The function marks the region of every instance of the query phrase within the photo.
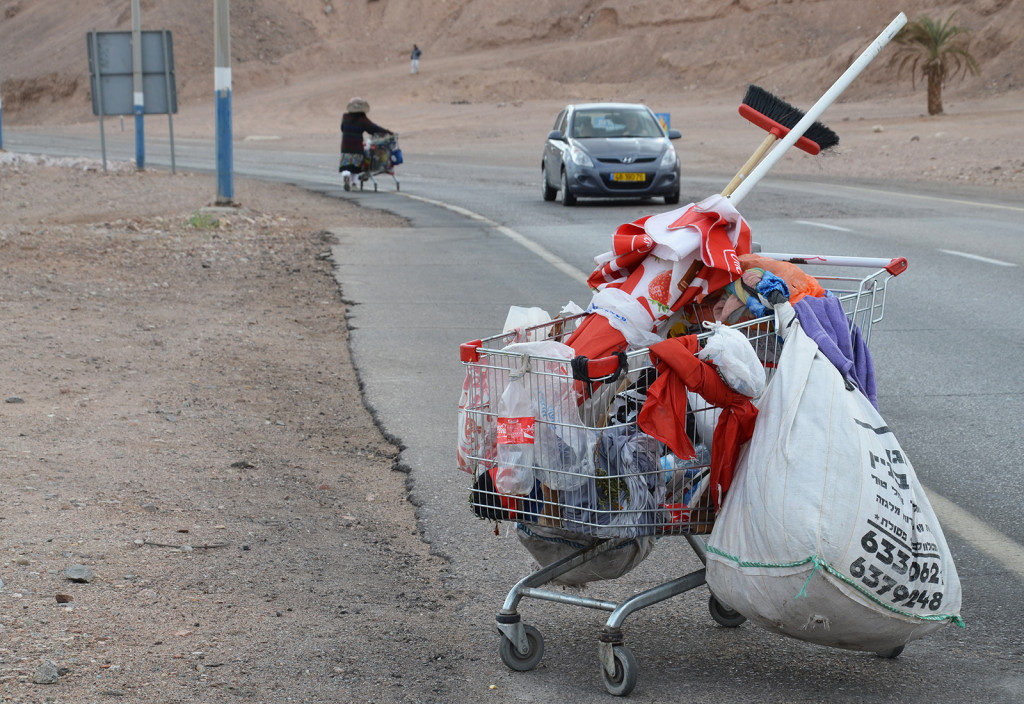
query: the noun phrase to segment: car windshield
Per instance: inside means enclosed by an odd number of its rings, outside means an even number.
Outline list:
[[[665,137],[662,128],[650,113],[644,110],[605,109],[587,109],[577,111],[573,118],[572,136],[576,138],[614,138],[618,137],[647,138],[656,138]]]

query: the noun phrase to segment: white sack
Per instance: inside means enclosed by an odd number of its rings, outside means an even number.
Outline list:
[[[952,622],[960,624],[961,589],[958,576],[940,526],[908,459],[883,419],[859,390],[848,389],[841,375],[800,328],[790,304],[777,306],[777,328],[786,340],[777,371],[759,401],[759,413],[752,438],[740,457],[733,482],[708,542],[707,583],[715,596],[753,622],[779,633],[822,645],[884,653]]]

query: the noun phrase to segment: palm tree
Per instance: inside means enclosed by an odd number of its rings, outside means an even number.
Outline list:
[[[975,75],[979,73],[978,63],[969,51],[969,30],[953,23],[955,12],[944,21],[937,21],[925,15],[905,26],[892,40],[900,46],[890,61],[890,66],[897,65],[897,77],[901,74],[904,68],[910,68],[914,88],[918,74],[927,79],[927,93],[928,115],[943,114],[942,86],[959,74],[971,73]]]

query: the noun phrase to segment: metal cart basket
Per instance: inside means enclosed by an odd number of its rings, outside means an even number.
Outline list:
[[[716,512],[707,487],[710,468],[709,453],[687,461],[674,458],[666,447],[637,427],[637,415],[646,387],[656,374],[647,348],[597,360],[534,356],[504,349],[508,344],[526,339],[566,341],[586,315],[556,319],[544,325],[464,343],[460,351],[467,373],[460,409],[460,465],[473,476],[469,505],[480,518],[512,522],[527,534],[563,536],[582,546],[523,578],[511,588],[496,618],[501,637],[498,654],[506,665],[516,671],[531,671],[543,657],[544,641],[537,628],[523,623],[517,607],[525,597],[611,612],[597,640],[602,676],[609,693],[629,695],[637,681],[637,661],[624,643],[623,622],[632,613],[705,584],[705,569],[697,570],[616,603],[543,587],[633,542],[681,535],[705,563],[705,537],[713,527]],[[823,286],[840,299],[851,326],[857,326],[866,342],[872,326],[883,318],[888,281],[906,269],[906,260],[779,254],[760,255],[805,266]],[[541,412],[532,420],[533,442],[519,460],[534,480],[529,494],[506,495],[495,489],[494,473],[498,464],[497,437],[509,443],[508,427],[499,427],[498,400],[511,381],[522,384]],[[770,378],[782,347],[771,316],[732,325],[749,339]],[[685,430],[695,448],[712,443],[706,429],[713,426],[712,414],[717,412],[698,396],[690,401]],[[710,616],[724,627],[737,627],[746,619],[710,595]],[[693,332],[700,330],[700,311],[696,307],[686,316]],[[833,273],[841,267],[860,267],[862,276],[844,276]],[[697,340],[701,346],[710,334],[702,331]]]
[[[383,174],[391,176],[394,180],[396,191],[400,191],[400,183],[395,173],[395,166],[402,163],[401,151],[398,146],[397,135],[393,133],[379,136],[373,135],[367,138],[364,148],[366,168],[359,176],[359,186],[362,191],[366,180],[372,182],[374,191],[378,191],[378,184],[375,176]]]

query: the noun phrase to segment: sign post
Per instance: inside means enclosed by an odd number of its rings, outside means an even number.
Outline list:
[[[231,76],[230,59],[229,0],[215,0],[214,11],[215,57],[216,127],[217,197],[215,202],[219,205],[233,205],[233,158],[231,112]]]
[[[171,115],[177,111],[173,63],[173,46],[171,33],[165,30],[140,32],[140,41],[133,41],[133,32],[89,32],[87,38],[93,113],[99,117],[104,166],[106,170],[104,117],[108,115],[134,115],[136,120],[137,168],[143,168],[142,127],[142,114],[167,114],[170,126],[172,169],[174,164],[173,125]],[[134,89],[134,65],[141,65],[142,97],[136,98],[140,93]],[[137,47],[142,58],[137,62],[133,58]]]

